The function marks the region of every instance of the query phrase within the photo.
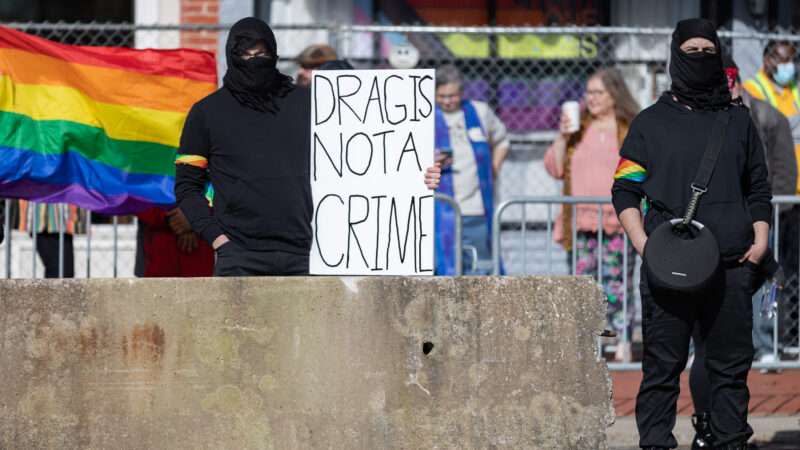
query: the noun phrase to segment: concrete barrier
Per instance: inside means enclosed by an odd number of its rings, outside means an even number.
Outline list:
[[[595,339],[604,326],[604,305],[599,288],[588,278],[492,278],[321,278],[41,281],[0,281],[0,448],[5,449],[544,449],[605,449],[605,431],[613,420],[610,379],[604,362],[597,361]]]

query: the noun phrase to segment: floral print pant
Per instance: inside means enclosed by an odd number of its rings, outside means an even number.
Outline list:
[[[617,332],[618,337],[621,341],[627,325],[628,341],[631,341],[631,327],[635,313],[633,298],[633,270],[635,262],[633,246],[628,242],[627,273],[627,296],[626,298],[623,280],[624,263],[623,265],[624,237],[623,233],[603,234],[602,251],[602,287],[608,301],[607,317],[608,325]],[[576,267],[575,274],[580,275],[590,275],[597,278],[598,272],[598,253],[599,249],[597,233],[578,231],[575,244],[576,254]],[[627,298],[627,318],[622,302]],[[572,262],[572,255],[568,254],[570,266]]]

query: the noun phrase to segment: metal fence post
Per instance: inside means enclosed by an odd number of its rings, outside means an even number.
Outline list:
[[[575,203],[570,203],[571,213],[571,236],[572,240],[571,251],[571,264],[572,266],[571,271],[572,275],[577,275],[577,219],[576,217],[578,209]]]
[[[604,232],[603,221],[603,212],[602,205],[598,205],[598,214],[597,237],[598,241],[597,246],[597,260],[598,268],[597,272],[598,282],[602,287],[603,281],[603,254],[604,250],[603,245]]]
[[[519,205],[521,205],[522,210],[521,233],[521,243],[523,263],[523,274],[526,275],[528,274],[527,267],[527,241],[526,237],[527,227],[527,205],[523,203]]]
[[[92,224],[92,213],[89,209],[86,212],[87,221],[86,226],[86,278],[91,278],[91,246]]]
[[[58,232],[59,238],[58,261],[58,278],[64,278],[64,246],[65,240],[64,231],[64,204],[56,204],[56,209],[58,216]]]
[[[547,203],[547,213],[546,236],[546,250],[547,268],[548,274],[552,273],[552,223],[553,219],[552,212],[552,203]]]
[[[627,234],[623,233],[623,253],[622,257],[623,261],[622,285],[623,293],[622,297],[623,303],[623,316],[625,319],[625,326],[622,335],[622,342],[627,346],[630,341],[629,330],[630,326],[628,312],[628,302],[629,298],[628,287],[628,266],[629,262],[628,253],[628,241]],[[625,352],[623,362],[627,363],[630,362],[630,352]]]
[[[118,274],[118,216],[114,215],[112,220],[113,222],[113,278],[117,278]]]
[[[32,220],[28,223],[29,227],[29,231],[31,231],[32,239],[32,278],[35,279],[37,278],[36,270],[37,268],[37,248],[38,226],[38,205],[34,202],[29,202],[29,207],[32,214]]]
[[[11,209],[11,199],[4,199],[5,207],[4,221],[5,237],[5,249],[6,269],[5,274],[6,278],[10,279],[12,274],[11,273],[12,245],[12,240],[13,232],[11,226],[11,219],[10,215]]]
[[[493,263],[493,275],[501,275],[501,241],[500,237],[501,219],[504,210],[510,205],[514,203],[513,201],[507,201],[500,204],[495,210],[492,220],[493,221],[492,228],[492,248],[491,248]]]

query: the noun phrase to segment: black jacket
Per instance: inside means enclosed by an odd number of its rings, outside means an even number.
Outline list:
[[[312,207],[309,173],[310,123],[310,98],[308,89],[295,88],[284,97],[275,97],[276,112],[260,112],[242,105],[226,88],[222,88],[192,106],[185,123],[178,152],[178,162],[184,155],[193,155],[196,165],[182,163],[176,165],[176,198],[179,206],[189,220],[194,230],[210,243],[223,233],[242,247],[253,250],[276,250],[306,255],[310,251]],[[213,214],[205,196],[209,180],[214,189]],[[208,168],[202,167],[204,159]]]
[[[639,208],[642,199],[647,198],[649,205],[645,218],[645,230],[648,234],[666,219],[683,215],[691,195],[690,185],[694,179],[715,119],[714,112],[702,111],[691,111],[668,95],[662,95],[658,102],[640,113],[634,120],[620,151],[620,156],[642,166],[646,171],[646,177],[642,183],[621,178],[615,180],[612,190],[613,203],[618,214],[628,208]],[[731,116],[720,155],[706,194],[701,198],[695,219],[708,226],[719,242],[721,255],[727,262],[741,257],[753,242],[753,222],[758,221],[769,222],[771,217],[771,194],[762,144],[746,107],[733,106],[728,110]]]

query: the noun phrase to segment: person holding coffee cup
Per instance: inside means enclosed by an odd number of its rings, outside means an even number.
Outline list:
[[[567,102],[563,105],[558,137],[546,152],[544,158],[545,168],[552,177],[563,181],[563,196],[609,196],[619,156],[619,148],[625,137],[630,123],[639,110],[620,72],[612,67],[596,71],[587,81],[583,109],[578,102]],[[608,323],[621,336],[630,320],[623,315],[623,244],[624,234],[611,205],[603,205],[602,282],[604,291],[608,299]],[[554,239],[569,252],[576,251],[574,274],[597,274],[597,252],[601,245],[597,241],[598,205],[576,205],[576,240],[572,242],[572,205],[564,205],[554,225]],[[616,358],[621,361],[630,350],[629,344],[617,346]],[[631,317],[635,309],[629,305],[627,314]],[[633,266],[631,257],[628,270],[630,276]],[[629,291],[627,298],[630,303],[632,297]],[[567,263],[572,264],[571,252]]]

